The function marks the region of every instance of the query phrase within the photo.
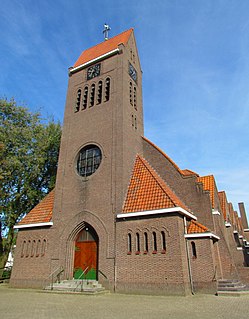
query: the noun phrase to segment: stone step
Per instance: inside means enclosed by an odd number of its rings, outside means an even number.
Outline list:
[[[240,280],[236,279],[235,280],[229,279],[218,280],[217,294],[221,296],[238,296],[249,293],[249,290],[247,286],[240,282]]]
[[[101,292],[105,291],[105,289],[98,281],[94,280],[82,280],[84,281],[78,280],[64,280],[59,283],[53,283],[53,285],[49,285],[45,287],[46,292],[47,291],[53,291],[64,292],[62,291],[69,292],[86,292],[90,293]]]

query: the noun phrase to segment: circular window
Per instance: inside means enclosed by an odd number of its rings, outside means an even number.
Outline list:
[[[86,177],[92,175],[98,168],[101,162],[102,156],[102,155],[101,151],[99,147],[95,145],[87,145],[87,146],[81,149],[78,156],[77,165],[77,170],[80,176]]]

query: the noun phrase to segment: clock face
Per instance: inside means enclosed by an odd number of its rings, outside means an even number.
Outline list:
[[[92,66],[88,68],[87,73],[87,80],[93,79],[94,78],[100,75],[100,63],[97,64]]]
[[[129,74],[134,81],[137,82],[137,73],[135,69],[131,63],[129,63]]]

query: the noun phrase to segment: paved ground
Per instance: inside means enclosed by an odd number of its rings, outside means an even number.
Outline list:
[[[14,289],[0,284],[0,318],[9,319],[19,319],[17,318],[34,319],[89,319],[115,319],[164,319],[168,318],[177,319],[202,319],[211,318],[219,319],[221,318],[232,319],[241,318],[239,319],[249,318],[249,295],[238,297],[226,297],[206,295],[198,295],[186,297],[168,297],[108,294],[91,296],[87,295],[80,295],[48,293],[36,290],[22,289]]]

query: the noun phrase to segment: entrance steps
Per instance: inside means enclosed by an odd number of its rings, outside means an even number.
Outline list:
[[[70,293],[76,293],[93,294],[97,294],[107,292],[103,286],[95,280],[80,280],[74,279],[76,280],[62,280],[64,281],[54,283],[49,285],[44,288],[47,291],[59,292]]]
[[[249,286],[246,285],[241,282],[240,280],[236,279],[221,279],[223,280],[218,280],[218,284],[217,295],[222,296],[239,296],[249,294]]]

